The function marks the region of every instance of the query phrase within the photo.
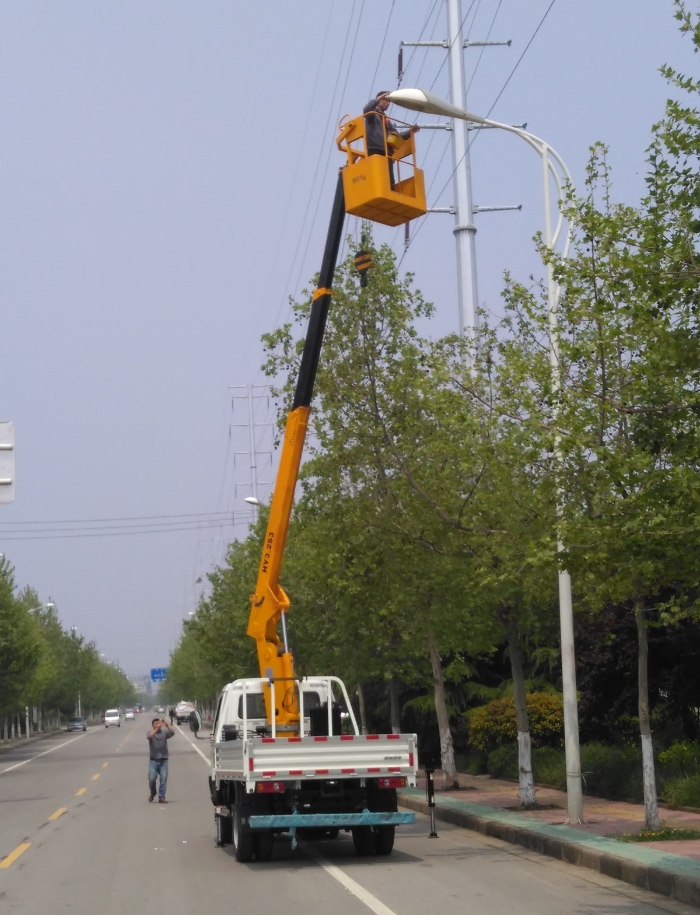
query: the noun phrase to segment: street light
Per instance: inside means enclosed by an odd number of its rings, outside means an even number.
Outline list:
[[[564,161],[548,143],[526,130],[479,116],[459,108],[428,91],[414,88],[395,90],[387,95],[388,100],[410,110],[469,121],[483,127],[497,128],[516,134],[524,140],[538,153],[542,160],[544,187],[545,245],[553,252],[561,234],[564,217],[560,206],[557,226],[552,232],[550,175],[554,180],[560,204],[563,200],[565,185],[572,186],[571,175]],[[568,571],[559,571],[559,598],[567,786],[568,815],[570,824],[581,821],[583,816],[576,683],[571,579]],[[561,290],[554,277],[552,259],[547,265],[548,291],[548,319],[550,335],[550,363],[554,393],[558,394],[561,385],[558,338],[558,307]],[[568,223],[562,254],[566,259],[571,243],[571,227]],[[555,439],[555,454],[561,459],[560,441],[558,435]],[[563,544],[557,535],[557,549],[560,554],[563,550]],[[564,495],[560,489],[559,500]]]
[[[28,609],[28,612],[31,613],[37,612],[45,609],[50,611],[55,609],[55,605],[52,601],[50,597],[46,604],[41,604],[37,607]]]
[[[260,508],[261,504],[260,502],[256,497],[252,496],[251,497],[247,497],[243,500],[247,503],[253,505]]]

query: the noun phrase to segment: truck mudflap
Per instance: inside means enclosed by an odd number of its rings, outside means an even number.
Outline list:
[[[408,825],[415,823],[415,812],[371,812],[366,810],[362,812],[350,813],[287,814],[283,815],[253,815],[249,817],[249,825],[251,829],[265,829],[278,828],[287,829],[329,827]]]

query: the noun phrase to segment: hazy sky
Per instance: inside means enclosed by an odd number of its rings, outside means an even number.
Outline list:
[[[233,528],[231,512],[245,509],[233,452],[245,449],[245,436],[229,439],[229,424],[245,418],[231,413],[230,385],[262,383],[260,334],[288,318],[287,300],[319,266],[336,170],[343,160],[332,144],[338,119],[346,111],[356,115],[374,90],[396,87],[396,55],[401,39],[445,37],[444,0],[306,0],[245,3],[234,0],[121,0],[109,3],[92,0],[5,0],[0,4],[1,200],[0,419],[14,419],[17,432],[17,501],[0,509],[0,548],[16,566],[18,583],[35,585],[44,601],[51,595],[62,617],[133,675],[166,663],[184,616],[196,606],[201,577],[245,524]],[[557,148],[580,185],[589,145],[598,139],[609,143],[617,198],[633,203],[643,190],[644,150],[668,92],[657,67],[667,61],[693,72],[696,60],[677,30],[671,0],[557,0],[491,116],[527,126]],[[480,302],[497,313],[504,268],[524,279],[539,269],[530,238],[542,225],[540,161],[518,138],[489,130],[472,147],[475,204],[523,204],[522,213],[479,215],[477,240]],[[467,50],[470,110],[487,113],[551,0],[461,0],[470,38],[512,39],[512,47]],[[433,333],[457,329],[453,217],[428,215],[402,263],[438,310]],[[419,133],[419,149],[433,206],[451,203],[449,133]],[[412,53],[403,86],[418,85],[448,95],[443,49]],[[402,251],[403,233],[379,227],[374,237]],[[210,525],[217,512],[229,512],[226,527]],[[157,532],[129,534],[137,524]]]

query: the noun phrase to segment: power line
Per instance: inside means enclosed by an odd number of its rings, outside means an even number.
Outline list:
[[[25,532],[8,536],[3,533],[0,537],[0,542],[57,539],[95,538],[138,535],[142,534],[165,533],[202,530],[201,524],[196,523],[189,526],[171,527],[154,527],[150,529],[146,528],[131,530],[126,529],[117,531],[103,530],[98,531],[63,533],[53,533]],[[246,523],[247,519],[240,521],[210,522],[209,527],[217,526],[222,528],[232,525]]]
[[[188,513],[170,515],[134,516],[99,518],[67,519],[32,521],[10,521],[0,522],[0,532],[3,525],[44,525],[67,524],[80,524],[126,522],[155,521],[178,519],[208,519],[218,515],[231,515],[228,511],[214,512]]]
[[[392,0],[390,9],[382,41],[375,69],[369,89],[369,95],[371,96],[377,75],[381,60],[388,32],[395,4],[396,0]]]
[[[512,78],[541,28],[557,0],[551,0],[549,5],[501,89],[485,115],[485,119],[488,119]],[[456,164],[445,183],[437,195],[435,202],[438,202],[451,181],[457,169],[461,166],[462,162],[474,143],[480,131],[474,131],[475,135],[468,145],[464,155]],[[411,240],[413,242],[425,224],[425,219],[418,227]],[[408,248],[405,248],[397,266],[398,269],[406,255]]]

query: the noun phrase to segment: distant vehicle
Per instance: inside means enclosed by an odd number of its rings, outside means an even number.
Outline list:
[[[105,712],[104,719],[104,723],[106,728],[111,726],[115,726],[120,727],[120,714],[119,709],[110,709]]]
[[[125,720],[135,720],[135,710],[130,708],[129,708],[125,710]]]
[[[175,716],[177,724],[179,725],[189,721],[191,712],[195,710],[195,706],[191,702],[182,701],[175,706]]]
[[[67,731],[87,731],[87,726],[86,721],[83,717],[77,716],[72,716],[68,721],[67,727]]]

